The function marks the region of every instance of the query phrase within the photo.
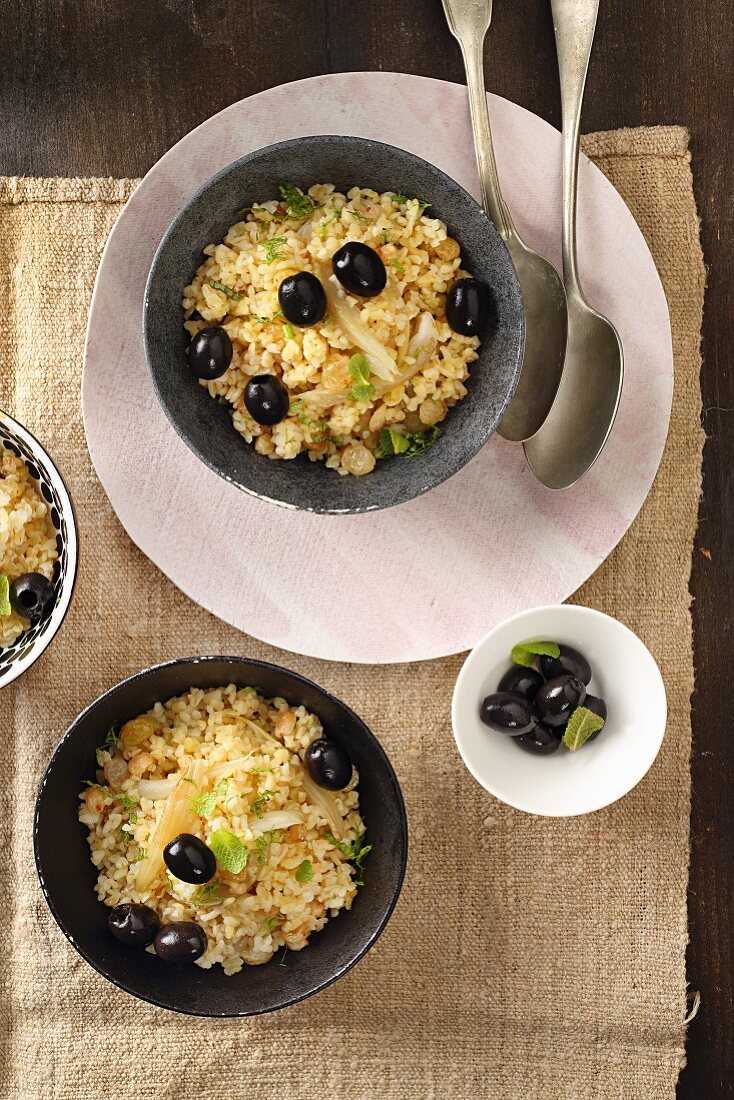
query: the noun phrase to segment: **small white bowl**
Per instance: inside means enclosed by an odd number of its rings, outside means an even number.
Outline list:
[[[458,749],[469,771],[488,792],[521,811],[544,816],[565,817],[591,813],[617,801],[641,781],[658,755],[665,729],[667,710],[665,687],[656,662],[642,641],[622,623],[594,609],[572,605],[554,605],[524,611],[492,629],[470,654],[457,678],[452,701],[452,724]],[[569,645],[583,653],[591,664],[593,675],[588,691],[605,699],[609,711],[606,726],[598,738],[572,753],[562,747],[550,756],[533,756],[512,743],[514,739],[484,726],[479,716],[482,699],[496,691],[499,680],[511,666],[510,649],[519,643],[546,640]]]

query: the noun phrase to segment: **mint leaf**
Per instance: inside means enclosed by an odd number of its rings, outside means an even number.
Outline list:
[[[193,904],[198,905],[215,904],[222,899],[221,891],[224,885],[219,878],[214,878],[196,891],[192,899]]]
[[[311,860],[305,859],[300,864],[295,873],[296,880],[300,883],[307,883],[311,881],[313,877],[313,866]]]
[[[225,829],[217,829],[210,837],[209,845],[219,863],[224,869],[233,874],[238,874],[245,866],[248,860],[249,853],[245,845],[237,836]]]
[[[563,742],[569,750],[574,751],[583,746],[590,737],[604,727],[605,723],[603,719],[584,706],[576,709],[571,716],[564,732]]]
[[[265,790],[254,801],[250,803],[250,811],[258,818],[262,818],[264,814],[264,806],[270,799],[273,792]]]
[[[513,647],[511,653],[511,658],[514,663],[527,667],[533,666],[538,655],[543,655],[556,658],[560,655],[560,648],[556,643],[548,641],[539,641],[519,644]]]
[[[101,746],[96,749],[96,756],[97,762],[100,767],[104,767],[104,762],[103,755],[104,751],[108,751],[113,756],[119,740],[119,735],[116,731],[114,725],[109,729]]]
[[[351,389],[352,397],[358,401],[369,401],[375,395],[375,388],[370,382],[370,369],[366,357],[360,352],[351,357],[349,364],[349,373],[356,383]]]
[[[350,862],[354,863],[355,867],[359,873],[359,877],[355,878],[355,885],[361,886],[365,884],[362,879],[362,868],[363,862],[366,857],[373,848],[373,845],[364,845],[364,841],[366,833],[362,832],[351,844],[338,840],[330,833],[326,833],[326,839],[336,847]]]
[[[214,280],[208,280],[209,285],[214,289],[222,293],[230,299],[237,302],[242,300],[242,295],[236,292],[228,286]]]
[[[393,455],[403,455],[408,458],[417,456],[422,454],[436,442],[440,434],[440,428],[434,427],[424,432],[412,433],[391,427],[382,429],[376,453],[377,458],[381,458]]]
[[[280,843],[283,835],[278,831],[274,830],[268,830],[256,838],[255,843],[255,849],[257,856],[257,860],[260,865],[264,864],[267,852],[271,844]]]
[[[10,583],[8,577],[4,574],[0,573],[0,616],[7,616],[11,614],[12,608],[9,599],[9,593]]]

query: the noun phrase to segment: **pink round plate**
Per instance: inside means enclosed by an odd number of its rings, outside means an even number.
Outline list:
[[[580,166],[579,263],[586,296],[619,330],[625,354],[625,383],[617,421],[608,445],[592,471],[577,486],[560,493],[544,489],[528,470],[521,446],[495,437],[455,478],[405,506],[372,514],[338,517],[293,512],[252,498],[218,477],[195,458],[169,424],[155,397],[143,352],[141,320],[144,285],[156,246],[176,211],[213,174],[237,158],[264,145],[305,134],[355,134],[400,146],[436,164],[477,196],[478,188],[465,88],[441,81],[402,74],[371,72],[317,77],[272,89],[230,106],[182,139],[151,169],[130,199],[110,235],[98,273],[88,324],[82,396],[86,435],[94,467],[125,530],[142,551],[191,599],[246,633],[287,650],[331,660],[386,663],[434,658],[469,649],[499,621],[534,605],[562,602],[598,567],[626,531],[646,498],[660,461],[670,418],[673,372],[669,317],[662,287],[644,238],[623,200],[600,171],[584,157]],[[489,96],[497,158],[505,195],[523,239],[560,266],[560,133],[513,102]]]

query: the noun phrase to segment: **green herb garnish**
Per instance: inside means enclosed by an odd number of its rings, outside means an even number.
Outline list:
[[[222,293],[230,299],[237,302],[242,300],[242,295],[238,293],[228,286],[217,281],[213,280],[208,280],[210,287]]]
[[[113,791],[108,787],[95,781],[85,780],[85,785],[98,789],[105,797],[113,801],[117,801],[128,813],[128,819],[129,823],[133,824],[137,823],[137,815],[135,811],[138,801],[135,797],[122,791]]]
[[[11,614],[12,608],[9,599],[9,592],[10,584],[8,576],[0,572],[0,616],[7,616]]]
[[[295,340],[295,332],[293,326],[289,323],[285,323],[283,327],[285,337],[289,340]]]
[[[149,859],[148,858],[148,853],[146,847],[141,847],[139,853],[132,862],[135,863]]]
[[[330,217],[321,221],[320,225],[319,236],[322,241],[326,238],[326,227],[341,215],[339,211],[334,211]]]
[[[264,929],[271,933],[281,926],[284,919],[282,915],[277,915],[264,920],[263,925]]]
[[[131,834],[125,830],[123,826],[119,826],[116,830],[116,834],[120,840],[128,844],[132,839]]]
[[[103,752],[108,751],[110,755],[114,754],[116,748],[119,740],[119,735],[115,730],[114,724],[109,729],[101,746],[96,749],[96,756],[97,762],[100,767],[104,767]]]
[[[345,208],[345,212],[353,217],[360,222],[364,224],[369,224],[372,222],[372,218],[360,211]]]
[[[265,253],[266,262],[270,264],[282,258],[283,254],[283,249],[286,245],[286,238],[282,237],[274,237],[262,243],[262,246]]]
[[[298,421],[302,423],[311,430],[314,434],[313,442],[319,443],[327,441],[333,438],[334,443],[339,443],[337,437],[332,437],[327,425],[316,421],[305,413],[303,406],[303,402],[297,401],[290,406],[290,413],[295,416]]]
[[[223,887],[223,883],[219,878],[215,878],[198,889],[192,897],[193,904],[200,905],[214,904],[222,899],[221,891]]]
[[[311,881],[313,877],[313,866],[311,860],[305,859],[300,864],[295,873],[296,880],[300,883],[307,883]]]
[[[272,796],[273,792],[266,790],[258,795],[256,799],[250,803],[250,812],[254,814],[257,818],[262,818],[264,814],[264,806],[269,801]]]
[[[288,951],[288,947],[286,944],[283,949],[283,952],[280,959],[278,963],[279,966],[283,967],[287,966],[285,961]]]
[[[604,720],[587,708],[582,706],[576,709],[571,716],[564,732],[563,742],[569,750],[574,751],[582,747],[591,736],[603,728],[605,724]]]
[[[514,663],[527,667],[533,667],[536,657],[541,655],[556,658],[560,655],[560,648],[556,643],[548,641],[538,641],[519,644],[513,647],[511,651],[511,658]]]
[[[392,266],[400,275],[404,274],[405,269],[403,265],[400,260],[397,258],[392,261]],[[417,360],[417,353],[416,358]]]
[[[382,233],[382,244],[385,245],[389,243],[389,234],[388,232],[385,228]]]
[[[382,429],[376,453],[377,458],[382,458],[393,455],[402,455],[406,457],[414,457],[422,454],[428,449],[435,444],[440,434],[440,429],[436,426],[421,433],[412,433],[391,427]]]
[[[309,196],[305,194],[291,182],[283,180],[278,183],[279,192],[287,207],[288,216],[297,219],[307,219],[317,209],[320,204],[316,204]]]
[[[336,839],[331,833],[326,833],[326,839],[341,851],[350,862],[354,863],[355,867],[359,873],[359,878],[355,878],[355,885],[361,886],[365,884],[362,879],[362,869],[363,862],[367,855],[372,849],[374,845],[364,845],[365,833],[359,834],[351,844]]]
[[[375,393],[375,387],[370,382],[370,369],[366,357],[360,352],[351,357],[349,364],[349,373],[356,383],[351,388],[351,395],[355,400],[365,402],[371,400]]]
[[[421,211],[433,205],[418,198],[411,199],[402,193],[394,195],[393,200],[397,205],[404,205],[412,201],[417,202]]]
[[[237,874],[246,866],[249,856],[249,852],[242,840],[226,829],[218,829],[211,834],[209,845],[219,863],[224,869],[233,874]]]
[[[265,862],[267,852],[271,844],[280,843],[283,834],[275,830],[268,830],[257,837],[254,845],[258,863],[261,865]]]
[[[228,779],[222,779],[216,786],[209,791],[200,791],[195,795],[190,798],[189,802],[192,812],[201,816],[208,820],[213,816],[220,797],[226,795],[228,784]]]

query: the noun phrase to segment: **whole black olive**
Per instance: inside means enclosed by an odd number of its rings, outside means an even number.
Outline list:
[[[281,310],[287,320],[300,327],[307,327],[315,324],[322,320],[326,312],[327,300],[323,285],[315,275],[306,270],[286,278],[281,282],[278,292],[278,298]]]
[[[305,751],[304,758],[307,769],[314,782],[321,787],[330,790],[342,790],[348,785],[352,776],[352,763],[347,753],[337,742],[323,736],[312,742]]]
[[[524,750],[530,753],[541,755],[545,755],[555,752],[560,746],[562,740],[557,731],[539,724],[531,731],[514,739],[515,743]]]
[[[220,326],[211,326],[202,330],[194,336],[189,346],[187,356],[189,366],[193,373],[200,379],[211,380],[218,378],[225,373],[231,362],[233,352],[231,338],[225,329]]]
[[[473,278],[465,278],[456,282],[449,290],[446,302],[446,315],[449,326],[456,332],[468,336],[482,336],[492,317],[494,309],[492,296],[489,287]]]
[[[108,917],[108,927],[113,936],[120,942],[128,946],[134,946],[145,947],[152,943],[160,927],[160,921],[155,911],[146,905],[137,903],[123,903],[112,909]]]
[[[559,657],[555,658],[543,655],[539,658],[544,677],[548,680],[567,674],[575,677],[580,680],[586,685],[590,682],[592,674],[591,666],[587,660],[582,654],[570,647],[561,644]]]
[[[537,692],[544,682],[543,677],[533,668],[514,665],[501,679],[498,686],[498,691],[519,694],[532,701]]]
[[[207,882],[214,876],[216,869],[216,857],[210,848],[201,840],[193,834],[183,833],[177,836],[165,846],[163,856],[165,864],[175,877],[188,883],[203,884]]]
[[[360,242],[349,241],[336,252],[332,259],[333,270],[340,283],[353,294],[363,297],[374,297],[384,290],[387,278],[385,266],[379,254],[372,248]]]
[[[52,582],[40,573],[27,573],[17,577],[9,586],[9,598],[11,605],[17,613],[33,622],[37,622],[46,617],[52,610],[55,603],[55,594]]]
[[[586,689],[582,681],[570,675],[563,675],[549,681],[541,687],[535,698],[535,705],[540,715],[542,722],[550,726],[558,726],[566,724],[571,715],[576,708],[583,705],[586,697]]]
[[[534,729],[538,722],[537,716],[533,712],[531,704],[523,695],[503,691],[487,696],[484,700],[480,709],[480,719],[491,728],[499,732],[514,736],[518,736],[528,733]]]
[[[178,963],[192,963],[204,953],[207,947],[208,940],[204,930],[199,924],[189,921],[171,922],[161,927],[154,939],[154,946],[156,955],[167,962]]]
[[[273,425],[284,419],[289,410],[289,396],[287,388],[279,378],[271,374],[256,375],[248,381],[244,393],[244,402],[251,417],[258,423],[264,425]]]
[[[604,700],[593,695],[587,694],[583,705],[599,717],[606,723],[607,718],[607,706]],[[590,735],[587,741],[591,741],[596,739],[603,730],[599,730]]]

